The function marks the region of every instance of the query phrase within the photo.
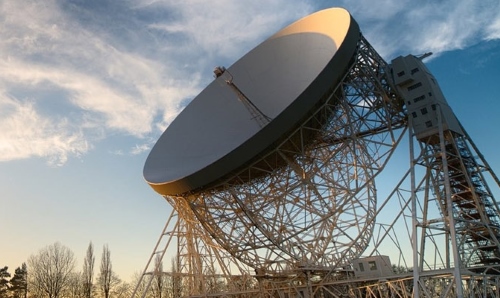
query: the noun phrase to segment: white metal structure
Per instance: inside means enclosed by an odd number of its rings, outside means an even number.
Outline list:
[[[362,36],[354,20],[344,9],[329,9],[309,16],[280,31],[230,67],[230,83],[222,74],[212,84],[193,101],[158,141],[144,167],[147,182],[174,207],[173,222],[168,222],[144,272],[144,277],[161,275],[168,275],[179,283],[174,296],[303,297],[500,297],[500,212],[488,183],[500,187],[499,181],[449,107],[435,79],[419,58],[411,55],[397,58],[388,65]],[[386,198],[377,198],[376,181],[404,136],[408,136],[411,159],[407,171]],[[211,124],[196,120],[192,130],[183,127],[194,117],[200,116],[205,106],[228,103],[224,108],[229,115],[220,115]],[[298,70],[312,63],[317,63],[301,76],[302,85],[280,91],[294,76],[277,76],[289,67]],[[155,256],[162,258],[173,247],[178,266],[176,272],[159,272]],[[187,136],[196,138],[198,126],[206,126],[209,131],[199,138],[215,147],[185,147],[201,141],[189,139],[179,148],[169,148]],[[271,58],[281,51],[290,57],[274,64]],[[231,131],[239,127],[224,127],[225,120],[233,124],[241,122],[241,135]],[[372,272],[360,274],[364,266],[371,266]],[[310,57],[323,52],[320,61]],[[140,282],[132,297],[139,296]],[[222,128],[221,136],[210,130]],[[266,122],[252,119],[260,115]],[[278,104],[268,102],[277,96]],[[248,101],[256,107],[249,110]],[[235,135],[236,140],[224,141]],[[222,106],[211,106],[214,111]]]

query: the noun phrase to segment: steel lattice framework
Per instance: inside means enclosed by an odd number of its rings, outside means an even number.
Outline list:
[[[434,194],[436,203],[443,214],[451,214],[454,223],[458,249],[461,253],[460,261],[462,265],[475,271],[494,270],[498,272],[498,268],[489,268],[491,264],[496,265],[500,262],[499,242],[500,216],[498,205],[493,199],[493,195],[487,184],[483,173],[488,172],[498,181],[494,173],[487,167],[477,161],[473,156],[478,156],[479,152],[474,150],[466,136],[447,131],[443,133],[443,142],[435,142],[431,137],[420,143],[422,154],[416,158],[415,162],[429,170],[429,188]],[[443,230],[443,225],[453,224],[448,221],[437,221],[426,226],[427,233],[434,233],[430,230]],[[444,264],[449,264],[452,260],[448,259],[442,260]],[[447,202],[448,196],[452,203]]]
[[[397,98],[390,91],[383,72],[387,66],[365,40],[361,39],[355,62],[340,85],[324,100],[323,104],[275,149],[255,162],[208,191],[193,194],[183,199],[188,201],[190,207],[207,232],[227,251],[242,262],[256,269],[261,273],[275,274],[300,267],[321,267],[329,269],[348,265],[350,260],[359,256],[368,244],[373,229],[376,200],[374,177],[380,172],[399,140],[405,114],[394,112],[399,108]]]
[[[142,276],[163,274],[152,268],[153,255],[164,255],[169,247],[175,247],[179,266],[176,275],[184,280],[185,288],[176,296],[296,297],[500,297],[500,209],[487,182],[500,186],[500,182],[463,128],[461,133],[449,130],[439,119],[436,131],[423,137],[414,131],[412,122],[415,116],[407,111],[406,101],[397,90],[407,86],[394,84],[391,68],[361,36],[351,65],[341,83],[335,85],[317,108],[285,139],[271,151],[209,189],[179,197],[164,197],[173,206],[176,225],[167,224],[161,238],[169,239],[164,246],[158,244]],[[386,199],[377,199],[376,180],[404,135],[408,135],[411,160],[408,164],[409,169]],[[362,256],[375,256],[391,252],[396,271],[386,276],[360,278],[353,273],[352,261]],[[440,105],[431,107],[439,112]]]

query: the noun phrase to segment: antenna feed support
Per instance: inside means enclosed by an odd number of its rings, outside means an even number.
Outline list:
[[[422,61],[424,61],[422,60],[432,55],[434,53],[430,52],[426,52],[428,53],[425,53],[417,57],[419,59]]]
[[[223,66],[216,66],[213,71],[214,73],[214,78],[217,78],[223,75],[226,70],[227,69]]]

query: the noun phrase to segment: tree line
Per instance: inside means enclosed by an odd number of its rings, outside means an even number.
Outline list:
[[[61,243],[57,242],[40,250],[28,258],[27,262],[16,268],[13,276],[9,272],[7,266],[0,268],[0,298],[130,298],[134,292],[134,297],[157,298],[175,298],[184,297],[189,294],[192,287],[203,288],[203,292],[211,294],[235,290],[239,291],[254,290],[258,288],[256,281],[250,275],[235,276],[229,281],[216,272],[206,275],[201,282],[194,283],[192,275],[183,273],[181,269],[181,261],[179,256],[173,257],[171,261],[171,267],[168,273],[164,271],[162,261],[158,255],[155,261],[155,273],[145,276],[137,272],[130,284],[121,280],[113,270],[110,250],[107,244],[103,246],[99,268],[95,268],[95,258],[94,245],[90,241],[83,260],[83,266],[80,271],[75,268],[75,258],[73,252]],[[237,297],[246,298],[251,298],[253,294],[242,294]],[[97,270],[98,276],[94,276]]]
[[[129,285],[121,281],[112,269],[111,253],[107,245],[103,246],[100,268],[96,279],[94,281],[95,263],[94,244],[89,243],[84,259],[82,271],[76,271],[75,266],[76,260],[73,252],[61,243],[57,242],[40,250],[28,258],[27,262],[16,268],[13,276],[9,273],[7,265],[0,269],[0,298],[96,298],[127,297]]]

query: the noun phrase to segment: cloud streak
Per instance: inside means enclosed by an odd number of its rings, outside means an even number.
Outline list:
[[[27,102],[20,102],[4,96],[0,96],[0,110],[3,111],[0,123],[1,138],[0,139],[0,161],[6,161],[29,158],[33,156],[47,158],[49,165],[63,165],[67,160],[69,155],[78,156],[85,153],[90,149],[90,145],[84,137],[81,130],[73,127],[69,119],[65,118],[56,119],[42,116],[35,111],[33,103]]]
[[[417,54],[431,51],[438,55],[443,52],[461,49],[478,43],[484,40],[500,38],[500,25],[500,4],[497,0],[474,1],[455,1],[451,0],[437,1],[408,1],[386,0],[378,2],[375,6],[371,1],[363,0],[353,4],[348,1],[341,1],[361,24],[362,31],[367,38],[382,55],[388,59],[398,55]]]
[[[180,81],[167,75],[176,71],[172,65],[163,64],[129,51],[123,45],[109,43],[105,38],[106,32],[91,31],[72,21],[71,15],[61,11],[56,2],[47,1],[43,4],[27,1],[29,5],[13,2],[2,7],[2,15],[16,16],[7,18],[1,29],[2,40],[0,49],[8,55],[0,59],[0,84],[3,110],[11,111],[0,120],[0,136],[2,161],[39,156],[48,157],[50,164],[63,164],[70,155],[80,155],[92,148],[91,144],[106,136],[110,131],[141,138],[153,133],[158,133],[155,128],[163,128],[172,120],[182,107],[179,102],[196,93],[198,81],[197,76],[192,76],[189,82]],[[56,99],[39,96],[48,92],[63,97],[57,99],[68,107],[62,115],[43,107]]]

